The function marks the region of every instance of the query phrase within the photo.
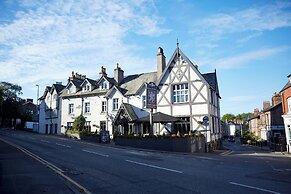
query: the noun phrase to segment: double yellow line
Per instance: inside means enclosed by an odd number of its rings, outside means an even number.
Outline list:
[[[64,174],[64,171],[53,164],[36,155],[24,148],[18,145],[4,139],[0,137],[0,140],[18,149],[24,153],[38,161],[43,164],[47,167],[49,168],[59,175],[71,184],[76,187],[77,187],[77,192],[76,189],[70,187],[74,192],[78,193],[82,193],[91,194],[88,190],[81,185]]]

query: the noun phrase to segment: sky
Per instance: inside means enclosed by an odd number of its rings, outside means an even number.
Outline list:
[[[117,62],[124,71],[126,75],[156,71],[156,56],[158,47],[162,47],[168,61],[176,48],[177,38],[179,43],[179,47],[193,63],[198,65],[200,73],[217,72],[221,101],[221,116],[227,113],[237,114],[247,112],[253,112],[254,108],[262,109],[263,101],[270,101],[274,92],[279,92],[288,81],[287,77],[291,72],[291,1],[251,0],[222,0],[218,1],[206,0],[173,0],[169,1],[159,0],[152,1],[134,0],[122,1],[100,0],[53,0],[47,1],[19,0],[0,0],[0,81],[5,81],[22,86],[22,98],[33,98],[36,103],[38,84],[41,96],[46,86],[50,86],[58,80],[65,85],[72,71],[83,74],[92,79],[98,79],[101,65],[106,67],[108,76],[113,76],[113,70]]]

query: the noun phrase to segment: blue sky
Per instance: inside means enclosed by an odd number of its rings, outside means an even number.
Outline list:
[[[40,85],[40,94],[44,91],[46,85],[50,85],[60,80],[65,84],[68,77],[72,71],[84,74],[93,79],[97,79],[100,67],[105,65],[109,76],[113,76],[114,64],[119,63],[126,75],[156,70],[156,53],[158,47],[162,47],[168,60],[174,51],[178,37],[180,47],[193,63],[197,64],[201,73],[217,71],[221,98],[221,114],[230,113],[236,114],[244,112],[252,112],[254,108],[262,108],[263,101],[270,100],[273,93],[280,91],[287,81],[287,77],[291,72],[291,2],[287,1],[253,0],[235,1],[187,1],[181,0],[165,1],[161,0],[153,1],[134,0],[130,1],[107,1],[88,0],[80,1],[72,0],[64,1],[0,0],[0,80],[20,84],[23,88],[23,98],[36,98],[37,89],[36,84]]]

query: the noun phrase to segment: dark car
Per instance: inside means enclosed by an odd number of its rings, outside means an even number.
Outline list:
[[[235,140],[234,136],[229,136],[228,139],[229,142],[235,142]]]

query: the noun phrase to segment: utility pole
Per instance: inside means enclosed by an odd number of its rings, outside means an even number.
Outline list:
[[[39,86],[40,85],[36,84],[37,88],[37,100],[36,98],[37,104],[37,115],[38,119],[37,126],[37,131],[39,134],[39,116],[40,112],[39,108],[40,110],[39,105]]]

